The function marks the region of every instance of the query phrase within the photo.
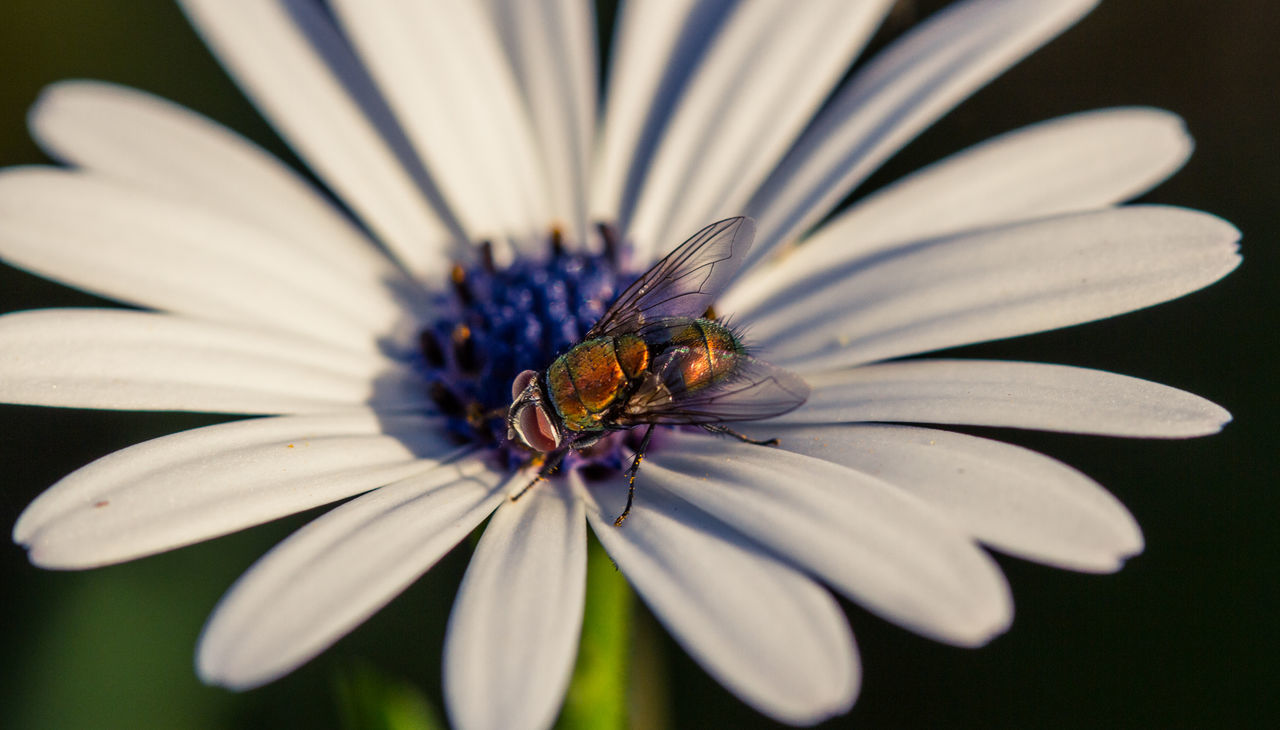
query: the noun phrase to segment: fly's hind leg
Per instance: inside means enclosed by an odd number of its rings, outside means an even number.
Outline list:
[[[617,517],[614,523],[615,527],[621,526],[629,515],[633,503],[635,491],[635,481],[637,473],[651,439],[654,427],[651,423],[647,428],[643,438],[635,453],[633,461],[626,473],[629,477],[627,502],[623,512]]]
[[[534,486],[540,482],[545,480],[559,468],[567,453],[567,448],[560,451],[552,452],[544,462],[535,478],[510,499],[514,501],[519,499]]]
[[[780,443],[777,438],[773,438],[765,440],[758,440],[750,438],[721,424],[703,424],[702,428],[708,432],[729,435],[743,442],[756,445],[767,446],[776,446]]]

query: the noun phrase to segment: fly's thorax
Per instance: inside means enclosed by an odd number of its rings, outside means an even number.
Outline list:
[[[640,338],[634,335],[622,334],[613,337],[615,352],[620,366],[625,375],[630,379],[634,379],[642,375],[648,368],[650,355],[649,346]]]
[[[546,378],[548,395],[565,427],[576,432],[601,430],[606,416],[619,400],[626,396],[630,382],[648,366],[649,351],[644,342],[634,335],[623,335],[590,339],[578,344],[556,359],[547,370]]]

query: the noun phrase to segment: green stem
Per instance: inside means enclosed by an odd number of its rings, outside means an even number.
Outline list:
[[[341,667],[335,678],[335,687],[341,725],[344,730],[442,730],[446,727],[428,698],[419,688],[407,681],[384,672],[368,662],[358,660]]]
[[[562,730],[625,730],[628,726],[628,690],[631,655],[633,599],[630,587],[593,535],[589,540],[584,618],[578,656],[570,686],[557,726]]]

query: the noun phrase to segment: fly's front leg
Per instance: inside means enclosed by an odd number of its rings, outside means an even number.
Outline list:
[[[630,513],[633,503],[635,490],[634,486],[637,473],[651,439],[654,427],[651,423],[647,428],[643,438],[637,449],[632,463],[626,472],[629,476],[628,493],[626,505],[623,512],[616,519],[614,523],[615,527],[621,526]]]
[[[728,435],[734,437],[743,442],[756,445],[767,446],[776,446],[780,443],[777,438],[773,438],[765,440],[758,440],[752,439],[727,427],[722,424],[703,424],[702,428],[708,432]]]
[[[544,462],[535,478],[511,498],[512,502],[518,500],[530,489],[538,483],[545,480],[559,468],[569,449],[563,449],[551,453]]]

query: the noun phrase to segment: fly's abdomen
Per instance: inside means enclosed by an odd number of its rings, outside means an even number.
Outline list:
[[[669,373],[667,378],[678,377],[683,381],[683,392],[694,392],[722,381],[731,376],[738,367],[739,358],[744,355],[744,348],[730,329],[712,320],[698,319],[690,321],[688,326],[676,332],[671,341],[672,345],[684,351],[674,361],[675,372]]]
[[[614,336],[583,341],[555,360],[547,370],[547,384],[549,395],[565,426],[574,431],[601,430],[604,416],[626,393],[629,382],[648,367],[649,350],[642,340],[631,335]]]

